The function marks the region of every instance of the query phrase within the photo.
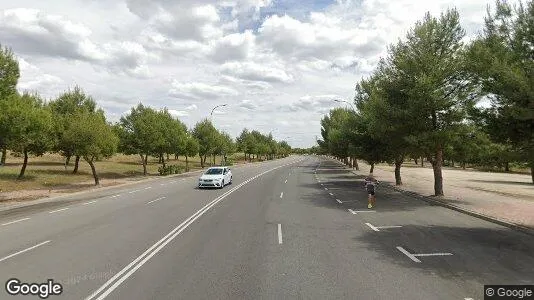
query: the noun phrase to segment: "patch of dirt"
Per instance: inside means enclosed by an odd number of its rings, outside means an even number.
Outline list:
[[[48,189],[41,189],[23,190],[7,192],[0,192],[0,203],[4,203],[21,202],[56,196],[65,194],[78,192],[93,188],[94,188],[94,181],[87,181],[71,184],[58,186]],[[132,177],[133,178],[115,179],[101,179],[100,182],[101,187],[120,185],[125,183],[142,180],[144,178]]]

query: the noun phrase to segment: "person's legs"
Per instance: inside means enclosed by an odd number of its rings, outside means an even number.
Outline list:
[[[372,197],[373,197],[371,193],[369,193],[368,196],[368,208],[372,208]]]

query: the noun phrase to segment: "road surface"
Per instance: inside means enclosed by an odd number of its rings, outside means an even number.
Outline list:
[[[12,277],[27,283],[53,281],[63,284],[63,294],[48,299],[460,299],[483,299],[483,284],[534,284],[534,240],[531,236],[384,189],[378,188],[377,208],[368,211],[361,179],[345,170],[336,162],[314,156],[294,156],[284,159],[233,168],[234,183],[222,189],[200,190],[195,188],[197,177],[165,178],[74,197],[68,201],[46,203],[0,213],[0,278],[2,285]],[[0,299],[39,299],[35,296],[9,296],[4,287],[0,293]]]

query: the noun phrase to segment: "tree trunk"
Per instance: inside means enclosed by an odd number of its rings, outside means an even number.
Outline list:
[[[401,167],[403,162],[403,158],[399,158],[395,160],[395,177],[396,185],[402,185],[401,172]]]
[[[143,175],[146,176],[147,174],[147,160],[148,154],[147,154],[143,156],[143,154],[141,154],[143,169]]]
[[[188,163],[188,157],[186,154],[185,158],[186,162],[186,172],[190,171],[189,170]]]
[[[174,154],[174,159],[177,160],[178,160],[178,155],[176,154]]]
[[[68,155],[67,154],[66,159],[65,165],[68,166],[69,166],[71,157],[71,155]]]
[[[74,169],[72,173],[73,174],[77,174],[78,170],[79,163],[80,157],[81,156],[76,156],[75,160],[75,164]]]
[[[355,169],[358,170],[359,170],[359,165],[357,159],[358,158],[354,158]]]
[[[505,162],[505,172],[510,172],[509,163],[510,162]]]
[[[164,168],[166,167],[164,153],[161,153],[160,156],[160,161],[162,164],[163,168]]]
[[[435,158],[433,159],[432,164],[434,175],[434,184],[435,196],[444,196],[443,187],[442,167],[443,149],[439,146],[435,154]]]
[[[24,151],[24,158],[23,165],[19,174],[18,179],[22,179],[24,176],[25,171],[27,166],[28,158],[28,153],[26,149]]]
[[[466,162],[462,162],[461,165],[462,169],[465,170],[466,168]]]
[[[414,161],[417,166],[418,164],[418,159],[416,158],[414,158]]]
[[[421,157],[421,167],[424,167],[424,159],[425,158]]]
[[[370,172],[370,174],[373,174],[375,165],[374,163],[371,163]]]
[[[0,165],[5,165],[7,156],[7,148],[3,148],[2,151],[2,156],[0,161]]]
[[[454,169],[455,164],[454,160],[451,160],[451,167],[453,167]]]
[[[531,174],[532,182],[534,185],[534,162],[533,160],[530,164]]]
[[[167,161],[168,162],[170,160],[168,152],[166,155]]]
[[[87,158],[89,157],[84,157],[84,158],[90,166],[91,168],[95,183],[95,186],[99,186],[100,184],[98,175],[97,175],[95,167],[93,162],[94,158],[95,157]]]

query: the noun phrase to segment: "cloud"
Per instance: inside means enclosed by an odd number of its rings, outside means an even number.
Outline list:
[[[185,111],[182,111],[170,109],[170,110],[167,111],[174,117],[185,117],[189,115],[189,113]]]
[[[253,102],[254,101],[248,100],[243,100],[239,103],[239,107],[249,110],[253,110],[259,107],[258,106],[258,105]]]
[[[170,96],[178,98],[193,99],[208,99],[219,98],[227,96],[234,96],[238,95],[238,91],[234,89],[225,86],[215,85],[210,85],[205,83],[199,82],[182,83],[175,80],[174,79],[172,83],[172,87],[168,92]]]
[[[3,42],[8,43],[17,52],[33,56],[47,57],[77,60],[97,64],[98,69],[106,69],[116,73],[125,74],[137,77],[146,77],[151,76],[146,63],[151,59],[158,59],[153,54],[149,53],[138,43],[129,41],[113,42],[98,44],[90,39],[92,34],[91,30],[83,24],[73,22],[59,15],[49,15],[35,9],[20,9],[7,9],[0,13],[0,34],[3,38]]]
[[[63,83],[62,79],[56,76],[49,74],[45,73],[40,69],[34,65],[31,64],[22,58],[18,59],[21,76],[18,83],[18,89],[21,91],[38,91],[42,90],[46,88],[57,88]]]
[[[348,57],[353,60],[359,57],[363,57],[376,52],[381,51],[386,42],[382,35],[378,31],[360,28],[351,26],[337,17],[329,16],[323,13],[312,13],[308,22],[300,21],[286,15],[282,16],[274,15],[269,17],[264,21],[259,29],[258,41],[263,45],[267,47],[272,47],[273,51],[284,57],[299,60],[331,60],[340,57]]]
[[[227,35],[214,42],[210,51],[209,56],[216,62],[238,61],[247,59],[250,56],[254,46],[255,38],[254,34],[249,30],[242,33],[236,33]]]
[[[259,64],[252,62],[230,62],[222,65],[221,68],[221,72],[238,78],[255,81],[276,82],[280,82],[289,83],[294,81],[293,76],[282,69]]]
[[[184,109],[189,110],[196,110],[198,109],[197,105],[193,104],[192,104],[188,106]]]
[[[189,127],[206,116],[204,106],[213,107],[215,103],[229,103],[228,107],[217,111],[216,126],[225,126],[234,137],[245,127],[268,132],[277,127],[280,139],[284,134],[292,136],[290,142],[295,146],[311,146],[315,135],[320,135],[320,119],[331,107],[344,107],[345,104],[333,102],[334,97],[353,99],[355,82],[373,71],[380,57],[385,54],[388,44],[404,36],[407,30],[429,10],[435,17],[446,8],[458,7],[462,24],[470,37],[482,28],[487,4],[495,5],[493,0],[439,0],[428,2],[408,0],[344,0],[320,1],[272,0],[155,0],[79,1],[75,3],[63,0],[47,1],[23,0],[19,1],[0,1],[0,43],[12,48],[21,60],[21,77],[17,88],[35,90],[47,97],[54,97],[68,87],[78,84],[97,99],[111,120],[117,120],[121,112],[140,102],[155,107],[163,107],[175,102],[174,114],[183,117]]]

